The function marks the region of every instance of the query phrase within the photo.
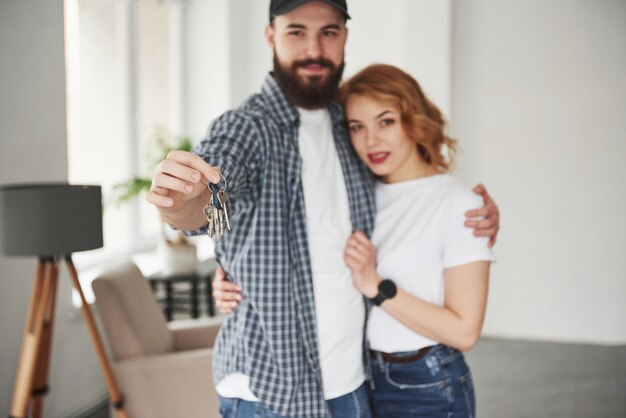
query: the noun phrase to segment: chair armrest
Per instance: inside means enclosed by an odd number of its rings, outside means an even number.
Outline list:
[[[218,332],[224,320],[223,316],[190,320],[181,320],[168,323],[168,327],[172,334],[176,351],[191,350],[202,348],[213,347]]]
[[[123,395],[124,395],[129,416],[136,418],[204,417],[219,417],[217,395],[215,391],[212,376],[212,348],[194,350],[131,358],[115,363],[114,370]]]

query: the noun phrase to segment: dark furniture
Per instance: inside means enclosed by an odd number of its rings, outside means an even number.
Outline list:
[[[147,278],[153,292],[162,309],[167,320],[172,321],[175,313],[184,315],[193,318],[197,318],[204,315],[211,316],[215,316],[214,304],[211,293],[211,285],[217,264],[213,258],[208,260],[201,262],[195,272],[176,274],[166,274],[158,273]]]

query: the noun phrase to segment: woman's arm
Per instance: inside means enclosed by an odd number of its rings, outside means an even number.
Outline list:
[[[490,262],[486,261],[478,261],[444,270],[445,290],[444,307],[420,299],[399,288],[395,297],[382,303],[381,307],[410,329],[425,337],[466,352],[474,346],[480,335],[484,319],[487,297]],[[364,234],[357,230],[351,237],[346,248],[345,259],[348,266],[352,269],[354,284],[361,293],[370,298],[376,296],[378,284],[382,279],[375,270],[376,250]]]
[[[399,288],[395,297],[382,303],[381,307],[412,330],[427,338],[434,340],[462,351],[469,351],[476,344],[481,332],[485,313],[488,287],[489,261],[479,261],[445,270],[445,301],[443,307],[420,299]]]

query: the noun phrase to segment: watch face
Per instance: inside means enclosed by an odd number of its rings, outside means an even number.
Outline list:
[[[396,295],[397,289],[395,283],[389,279],[385,279],[379,283],[378,288],[378,294],[374,298],[370,299],[376,306],[380,306],[381,303],[388,299],[392,298]]]
[[[391,298],[395,295],[397,290],[396,286],[394,282],[388,279],[382,281],[379,285],[379,292],[383,294],[386,298]]]

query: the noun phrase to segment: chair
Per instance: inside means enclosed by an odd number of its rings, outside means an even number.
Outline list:
[[[145,278],[133,263],[127,262],[100,275],[92,284],[96,300],[96,305],[109,345],[113,370],[125,399],[125,404],[130,418],[150,418],[195,417],[210,418],[219,417],[218,402],[212,379],[212,347],[221,323],[221,318],[208,318],[178,321],[167,323],[157,303]]]

